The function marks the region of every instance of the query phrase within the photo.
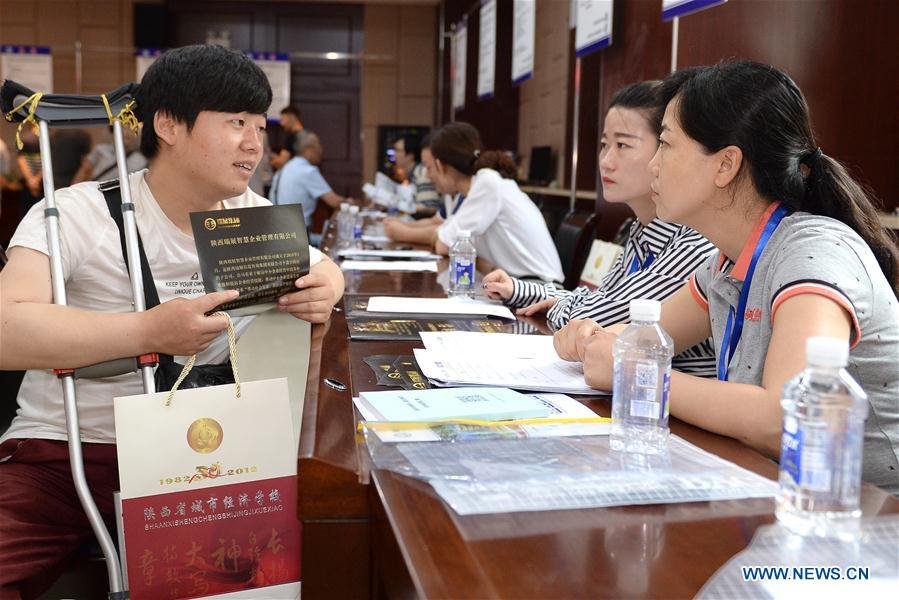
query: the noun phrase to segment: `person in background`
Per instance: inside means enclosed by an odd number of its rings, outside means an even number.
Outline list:
[[[57,129],[51,133],[51,143],[53,176],[54,186],[58,189],[92,179],[93,166],[88,158],[92,147],[92,139],[87,131],[80,129]]]
[[[323,154],[323,148],[318,136],[311,131],[305,130],[297,134],[296,145],[298,154],[289,160],[284,166],[275,173],[272,184],[270,199],[275,205],[301,204],[308,231],[312,224],[312,217],[320,199],[333,209],[338,208],[342,202],[354,202],[353,200],[336,194],[325,180],[319,169]],[[316,238],[316,242],[320,241],[320,234],[310,234]]]
[[[680,289],[690,276],[715,250],[714,246],[700,234],[686,226],[665,222],[657,218],[650,185],[652,180],[649,164],[657,149],[663,109],[656,93],[659,82],[643,82],[624,87],[614,95],[604,119],[599,156],[603,196],[608,203],[625,203],[636,215],[623,252],[595,290],[582,286],[571,292],[552,286],[513,278],[500,269],[488,274],[482,280],[488,296],[520,309],[517,313],[528,316],[547,311],[547,322],[557,331],[572,319],[592,319],[600,325],[609,325],[629,320],[629,301],[636,298],[664,300]],[[710,339],[673,358],[675,368],[700,376],[715,377],[715,358]]]
[[[484,152],[479,132],[471,125],[463,122],[452,122],[433,132],[431,143],[435,172],[443,179],[448,193],[461,194],[466,198],[456,214],[438,228],[435,249],[438,254],[448,255],[459,231],[464,230],[471,232],[478,256],[516,277],[537,279],[548,282],[562,282],[564,276],[558,253],[540,211],[527,195],[523,193],[513,179],[503,177],[494,166],[513,174],[517,171],[512,159],[502,152]]]
[[[21,191],[22,185],[17,181],[13,172],[11,156],[6,143],[0,138],[0,190]]]
[[[253,174],[249,183],[249,188],[258,194],[268,198],[273,178],[273,170],[270,162],[272,153],[267,130],[262,132],[263,152],[261,160]]]
[[[441,203],[440,196],[430,178],[427,167],[422,161],[422,139],[415,135],[407,134],[397,138],[394,142],[393,147],[396,166],[406,174],[405,178],[413,188],[413,199],[420,211],[436,211]]]
[[[406,221],[397,217],[388,217],[383,221],[385,234],[393,241],[421,244],[433,247],[436,241],[437,231],[441,225],[458,211],[464,199],[460,194],[450,194],[444,181],[434,167],[434,161],[430,146],[430,133],[421,140],[421,159],[427,170],[427,174],[434,186],[436,191],[442,196],[442,203],[439,207],[438,213],[431,217],[412,221]]]
[[[293,157],[297,155],[298,149],[296,144],[297,138],[297,134],[305,130],[300,117],[300,110],[295,106],[291,105],[282,109],[280,113],[280,125],[287,134],[287,139],[284,147],[277,153],[271,152],[270,163],[272,169],[276,171],[281,168]]]
[[[108,140],[95,145],[88,156],[93,172],[89,179],[100,181],[118,178],[118,174],[114,144],[111,138],[113,130],[110,126],[109,131],[110,136]],[[135,135],[127,129],[123,129],[123,139],[126,157],[126,172],[131,173],[147,168],[147,159],[139,150],[139,134]]]
[[[40,146],[37,127],[23,127],[20,135],[22,143],[22,148],[18,150],[17,163],[25,184],[21,193],[23,214],[27,213],[29,209],[41,199],[43,192],[42,171],[41,167]]]
[[[19,193],[23,190],[22,186],[13,173],[11,156],[7,147],[4,141],[0,138],[0,196],[6,190]],[[0,253],[9,241],[7,239],[0,239]],[[2,218],[2,203],[0,203],[0,218]]]
[[[899,262],[895,236],[879,224],[874,202],[839,162],[822,151],[813,136],[808,107],[801,91],[786,74],[771,66],[746,60],[675,71],[662,85],[661,96],[666,105],[659,148],[651,162],[653,198],[660,218],[693,226],[718,248],[689,281],[663,304],[660,324],[671,336],[678,351],[713,336],[718,354],[718,380],[707,380],[673,370],[670,381],[670,414],[690,424],[737,439],[774,459],[780,455],[783,416],[781,393],[785,382],[806,367],[806,341],[815,335],[846,340],[850,347],[848,371],[869,395],[864,437],[863,480],[899,495]],[[583,361],[586,383],[600,389],[611,389],[613,360],[611,354],[617,328],[607,330],[590,320],[574,320],[554,336],[560,358]]]

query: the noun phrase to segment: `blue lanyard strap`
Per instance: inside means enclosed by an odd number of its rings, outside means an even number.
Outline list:
[[[782,204],[770,216],[759,239],[756,244],[741,290],[737,308],[730,307],[728,319],[721,344],[718,361],[718,380],[727,381],[729,364],[741,339],[747,301],[755,268],[764,249],[780,222],[788,214],[788,208]]]
[[[652,264],[655,258],[654,254],[650,251],[646,256],[646,257],[642,264],[640,262],[637,256],[634,256],[628,272],[628,276],[647,268]]]
[[[465,199],[465,195],[460,195],[453,210],[451,214],[455,215],[458,211]]]

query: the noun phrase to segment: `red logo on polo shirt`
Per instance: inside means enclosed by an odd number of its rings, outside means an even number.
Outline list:
[[[749,321],[759,322],[761,319],[762,312],[760,308],[754,308],[752,309],[746,309],[744,316],[744,320]]]

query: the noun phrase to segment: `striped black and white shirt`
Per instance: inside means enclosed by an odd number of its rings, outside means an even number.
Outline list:
[[[409,175],[409,181],[414,187],[414,198],[416,203],[433,208],[438,208],[441,203],[441,199],[433,183],[430,179],[428,175],[426,166],[422,163],[416,163]]]
[[[645,226],[635,219],[630,229],[626,247],[596,290],[583,285],[573,291],[561,290],[550,284],[513,279],[513,292],[507,304],[516,307],[528,306],[550,297],[561,298],[547,314],[548,324],[554,329],[559,329],[573,319],[594,319],[601,327],[629,321],[629,300],[640,298],[663,301],[686,284],[691,275],[717,249],[698,232],[687,227],[655,219]],[[675,356],[673,363],[675,369],[694,375],[712,378],[716,377],[715,353],[710,339]]]

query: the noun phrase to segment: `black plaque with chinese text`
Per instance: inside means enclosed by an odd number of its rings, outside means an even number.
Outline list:
[[[309,272],[309,249],[307,233],[301,205],[285,205],[242,208],[191,213],[191,222],[206,292],[238,290],[240,294],[237,300],[219,306],[214,310],[225,310],[240,314],[260,312],[284,294],[296,290],[295,280]]]

